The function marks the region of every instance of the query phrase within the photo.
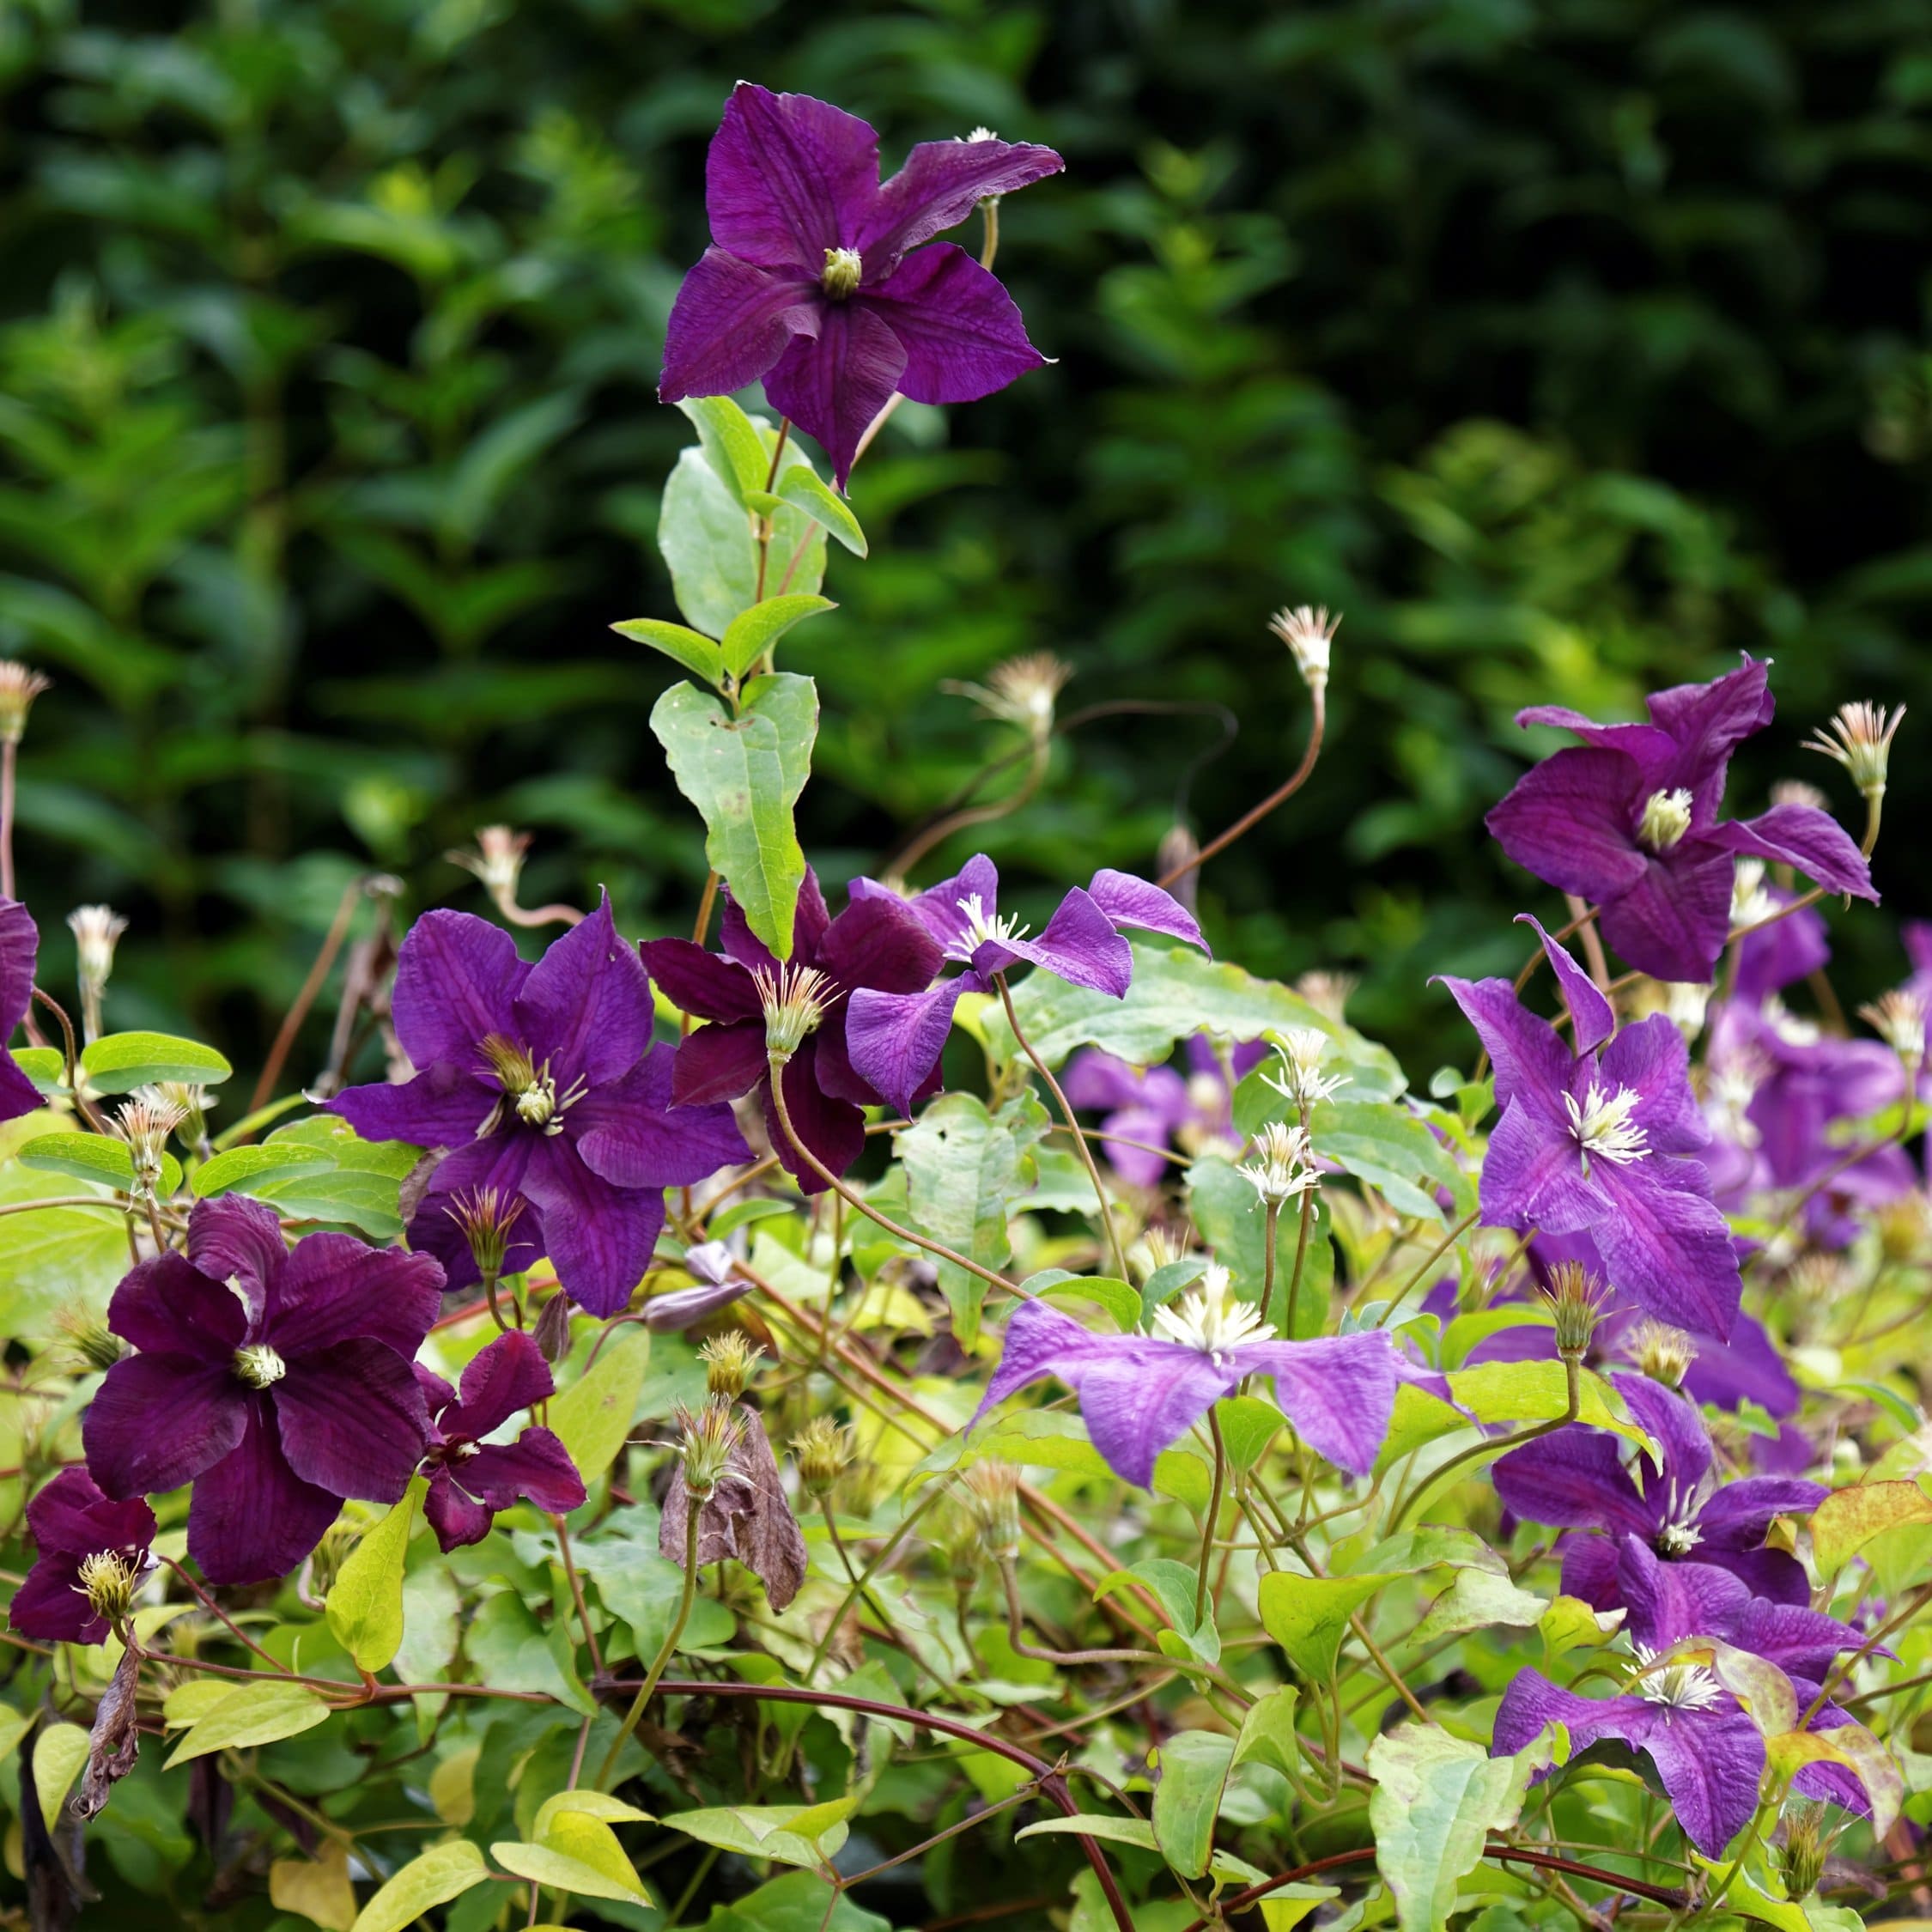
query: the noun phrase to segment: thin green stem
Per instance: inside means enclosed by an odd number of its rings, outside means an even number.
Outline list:
[[[700,1521],[704,1498],[692,1493],[687,1505],[683,1587],[677,1615],[633,1700],[598,1774],[596,1788],[600,1790],[608,1788],[623,1747],[635,1732],[649,1701],[681,1640],[695,1602],[699,1570],[697,1553]]]
[[[1387,1327],[1409,1295],[1431,1273],[1440,1260],[1479,1218],[1479,1206],[1451,1228],[1385,1307],[1377,1321],[1377,1327]]]
[[[1221,1510],[1226,1478],[1225,1447],[1218,1417],[1211,1406],[1206,1415],[1213,1447],[1213,1469],[1210,1498],[1204,1524],[1197,1578],[1194,1621],[1198,1630],[1204,1619],[1207,1603],[1211,1559],[1214,1538]]]

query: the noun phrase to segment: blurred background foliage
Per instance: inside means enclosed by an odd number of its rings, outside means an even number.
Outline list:
[[[1265,617],[1289,600],[1342,606],[1329,752],[1305,793],[1206,872],[1201,904],[1220,949],[1275,975],[1331,964],[1367,975],[1354,1016],[1427,1067],[1465,1046],[1423,977],[1515,963],[1509,912],[1549,901],[1487,844],[1479,819],[1533,750],[1508,720],[1525,702],[1627,712],[1644,684],[1711,675],[1742,648],[1776,657],[1781,721],[1735,785],[1739,810],[1800,771],[1856,822],[1843,775],[1796,745],[1844,697],[1910,702],[1878,870],[1892,905],[1840,927],[1862,983],[1899,975],[1893,914],[1926,910],[1915,837],[1927,811],[1932,455],[1932,25],[1920,0],[1349,0],[1258,8],[1242,0],[928,0],[914,6],[743,0],[4,0],[0,15],[0,647],[56,674],[25,749],[22,872],[60,985],[67,904],[106,898],[133,916],[109,1017],[211,1032],[256,1060],[354,874],[376,866],[402,878],[406,907],[484,902],[443,854],[495,819],[535,832],[526,902],[611,889],[630,931],[684,927],[703,872],[698,822],[672,790],[645,720],[670,668],[605,627],[674,610],[652,542],[659,485],[688,428],[653,395],[665,313],[703,244],[703,148],[734,77],[834,98],[880,127],[887,155],[981,125],[1061,149],[1068,173],[1005,204],[1000,267],[1055,367],[967,411],[902,410],[853,483],[875,554],[831,566],[839,611],[797,634],[787,661],[818,677],[827,714],[801,829],[828,875],[869,867],[1011,739],[941,685],[1042,647],[1078,667],[1064,705],[1212,700],[1236,715],[1114,715],[1064,737],[1042,798],[984,841],[1041,897],[1104,862],[1144,869],[1178,811],[1205,837],[1273,786],[1301,750],[1306,700]],[[319,1063],[327,999],[295,1067]]]

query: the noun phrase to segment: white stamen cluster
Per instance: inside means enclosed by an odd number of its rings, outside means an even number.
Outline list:
[[[969,134],[962,138],[962,144],[972,144],[995,141],[999,138],[994,131],[981,125],[977,126]]]
[[[1574,1136],[1587,1158],[1594,1155],[1619,1166],[1631,1164],[1643,1158],[1649,1151],[1646,1129],[1631,1117],[1643,1097],[1631,1087],[1619,1086],[1610,1094],[1592,1080],[1581,1103],[1570,1093],[1564,1096]]]
[[[136,1099],[125,1103],[108,1123],[115,1135],[128,1145],[137,1193],[151,1197],[158,1188],[163,1170],[167,1139],[185,1117],[185,1110],[176,1107]]]
[[[1176,1303],[1153,1311],[1152,1322],[1156,1330],[1169,1340],[1214,1358],[1222,1357],[1253,1336],[1262,1325],[1258,1309],[1232,1296],[1229,1270],[1218,1263],[1209,1263],[1199,1285]]]
[[[787,1062],[811,1034],[817,1030],[837,995],[835,985],[827,974],[813,968],[787,964],[775,968],[760,967],[752,973],[765,1021],[768,1055]]]
[[[1315,695],[1324,691],[1329,675],[1332,643],[1342,617],[1339,611],[1332,619],[1326,607],[1312,608],[1306,605],[1279,611],[1269,621],[1269,629],[1287,647],[1307,687]]]
[[[1782,1042],[1790,1046],[1807,1047],[1817,1044],[1822,1036],[1819,1024],[1792,1013],[1777,995],[1771,995],[1762,1002],[1761,1017]]]
[[[1764,923],[1781,909],[1765,886],[1765,861],[1753,857],[1743,857],[1735,861],[1729,923],[1734,933]]]
[[[1715,1707],[1722,1694],[1722,1688],[1710,1668],[1696,1663],[1656,1662],[1660,1652],[1642,1643],[1634,1643],[1638,1667],[1632,1687],[1645,1700],[1674,1710],[1704,1710]]]
[[[1805,742],[1804,748],[1832,758],[1845,768],[1859,792],[1870,802],[1882,798],[1886,789],[1890,745],[1905,713],[1902,706],[1892,711],[1862,700],[1842,706],[1826,726]]]
[[[1272,1122],[1255,1139],[1254,1157],[1236,1169],[1255,1188],[1262,1203],[1275,1207],[1317,1189],[1321,1176],[1313,1165],[1309,1135],[1301,1127]]]
[[[1692,814],[1692,793],[1683,787],[1656,791],[1645,800],[1637,832],[1638,841],[1653,852],[1662,853],[1680,843],[1689,829]]]
[[[1716,990],[1711,985],[1696,982],[1667,982],[1664,988],[1664,1008],[1666,1015],[1690,1042],[1705,1025],[1709,1003]]]
[[[283,1378],[287,1372],[285,1361],[274,1348],[264,1344],[244,1345],[236,1349],[232,1359],[234,1371],[239,1379],[252,1388],[264,1390]]]
[[[823,291],[833,301],[847,300],[859,287],[863,273],[862,259],[859,251],[841,247],[824,249],[824,264],[821,281]]]
[[[112,970],[117,942],[127,927],[128,920],[105,904],[79,906],[69,914],[67,922],[76,939],[77,971],[83,991],[97,995],[106,986]]]
[[[1929,1011],[1925,997],[1910,987],[1899,987],[1887,992],[1878,1001],[1861,1006],[1858,1012],[1904,1062],[1915,1068],[1923,1058]]]
[[[1304,973],[1294,981],[1294,990],[1321,1014],[1339,1027],[1344,1023],[1347,1001],[1358,988],[1360,982],[1357,975],[1317,969]]]
[[[1643,1376],[1673,1388],[1680,1386],[1698,1351],[1693,1339],[1683,1331],[1647,1316],[1632,1325],[1624,1342],[1625,1351]]]
[[[1263,1082],[1305,1112],[1351,1082],[1348,1074],[1322,1076],[1320,1072],[1321,1060],[1329,1042],[1326,1035],[1313,1028],[1288,1030],[1274,1045],[1280,1064],[1279,1070],[1262,1074]]]
[[[1706,1067],[1705,1114],[1716,1134],[1747,1151],[1759,1145],[1762,1137],[1758,1127],[1749,1117],[1749,1111],[1762,1084],[1773,1071],[1769,1057],[1753,1046],[1732,1052]]]
[[[956,902],[965,921],[965,929],[947,948],[948,957],[969,964],[976,948],[987,943],[1005,945],[1025,937],[1030,928],[1015,916],[998,916],[988,910],[981,894],[966,894]]]
[[[525,857],[532,839],[530,835],[498,823],[477,829],[475,851],[451,851],[445,855],[450,862],[474,873],[498,908],[516,903]]]
[[[1035,652],[1005,660],[993,667],[984,683],[948,680],[940,687],[951,694],[971,697],[987,716],[1023,727],[1038,742],[1051,736],[1058,695],[1073,675],[1072,667],[1049,652]]]
[[[34,700],[49,688],[52,682],[41,674],[12,659],[0,659],[0,744],[18,745],[23,738],[29,714]]]

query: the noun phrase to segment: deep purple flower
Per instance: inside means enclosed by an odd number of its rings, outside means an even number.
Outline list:
[[[82,1467],[66,1467],[39,1491],[27,1505],[27,1522],[36,1545],[37,1560],[12,1598],[9,1616],[13,1627],[32,1638],[93,1644],[106,1640],[111,1623],[98,1605],[105,1594],[130,1594],[154,1563],[149,1546],[157,1529],[154,1512],[142,1498],[111,1501]]]
[[[623,1309],[647,1268],[664,1221],[663,1188],[695,1183],[750,1155],[726,1107],[673,1107],[671,1048],[653,1046],[650,985],[636,951],[617,933],[607,897],[532,965],[521,961],[507,933],[472,914],[434,910],[416,921],[401,946],[392,1005],[397,1036],[419,1072],[405,1084],[353,1087],[330,1103],[364,1138],[446,1150],[409,1229],[412,1245],[440,1257],[453,1288],[479,1279],[458,1205],[493,1191],[501,1207],[522,1204],[503,1261],[514,1273],[545,1255],[573,1300],[603,1317]]]
[[[37,957],[38,931],[25,906],[12,899],[0,898],[0,1123],[36,1111],[46,1103],[7,1050],[7,1044],[29,1011]]]
[[[82,1419],[88,1469],[106,1495],[125,1500],[193,1484],[188,1549],[210,1582],[238,1584],[283,1576],[313,1549],[347,1497],[388,1504],[399,1500],[422,1452],[428,1416],[410,1364],[440,1307],[443,1272],[433,1257],[369,1247],[346,1234],[317,1232],[288,1250],[272,1208],[233,1194],[197,1202],[191,1215],[187,1255],[170,1251],[134,1267],[114,1291],[107,1326],[138,1352],[111,1366]]]
[[[981,199],[1013,191],[1061,169],[1062,158],[1047,147],[1008,143],[987,136],[915,145],[900,173],[881,186],[878,135],[865,121],[807,95],[778,94],[742,81],[734,89],[707,159],[707,208],[713,243],[686,277],[670,316],[660,399],[729,393],[762,377],[770,402],[827,448],[842,488],[865,431],[896,391],[924,404],[976,401],[1042,364],[1014,304],[996,278],[958,246],[931,239],[964,221]]]
[[[821,1192],[827,1184],[803,1163],[779,1122],[771,1100],[762,975],[768,988],[811,970],[823,975],[824,1016],[787,1062],[783,1078],[787,1109],[803,1144],[835,1175],[845,1174],[865,1145],[862,1108],[882,1098],[848,1056],[848,1015],[860,988],[904,994],[927,986],[940,962],[940,948],[910,908],[893,896],[854,896],[835,920],[830,917],[815,873],[808,870],[798,903],[792,956],[782,970],[728,896],[720,927],[726,957],[681,939],[647,942],[642,953],[662,990],[681,1011],[712,1023],[692,1030],[677,1049],[671,1092],[681,1106],[721,1101],[759,1091],[773,1150],[806,1194]]]
[[[1492,1225],[1540,1228],[1558,1236],[1587,1230],[1601,1255],[1609,1283],[1659,1318],[1695,1334],[1728,1336],[1740,1305],[1742,1282],[1728,1224],[1712,1203],[1710,1176],[1695,1154],[1711,1137],[1689,1085],[1687,1049],[1677,1026],[1657,1013],[1615,1034],[1612,1006],[1565,951],[1538,931],[1573,1021],[1574,1052],[1546,1021],[1523,1008],[1509,980],[1444,980],[1493,1060],[1502,1115],[1491,1138],[1479,1185],[1483,1218]]]
[[[1747,1478],[1719,1486],[1710,1443],[1697,1410],[1683,1397],[1641,1376],[1618,1373],[1609,1378],[1655,1445],[1642,1472],[1624,1461],[1616,1435],[1577,1424],[1510,1450],[1493,1465],[1494,1486],[1507,1509],[1517,1517],[1577,1533],[1562,1540],[1562,1589],[1603,1611],[1617,1607],[1618,1539],[1631,1534],[1662,1560],[1712,1564],[1736,1575],[1759,1596],[1789,1604],[1807,1604],[1810,1587],[1801,1564],[1784,1551],[1763,1546],[1774,1517],[1810,1512],[1830,1492],[1820,1484],[1777,1477]]]
[[[1188,1072],[1167,1065],[1142,1069],[1099,1048],[1084,1048],[1068,1065],[1061,1084],[1070,1103],[1078,1108],[1108,1109],[1096,1136],[1110,1165],[1133,1187],[1155,1188],[1170,1163],[1160,1149],[1178,1145],[1191,1153],[1217,1139],[1237,1146],[1241,1138],[1234,1128],[1228,1070],[1237,1081],[1267,1055],[1265,1041],[1234,1045],[1224,1072],[1207,1036],[1196,1035],[1186,1043]]]
[[[1051,1375],[1077,1391],[1091,1442],[1113,1470],[1129,1483],[1147,1486],[1157,1455],[1249,1375],[1273,1377],[1278,1403],[1309,1447],[1356,1475],[1369,1472],[1385,1439],[1400,1376],[1394,1352],[1386,1330],[1302,1341],[1252,1339],[1259,1327],[1258,1310],[1229,1295],[1226,1270],[1212,1266],[1202,1285],[1174,1307],[1157,1310],[1153,1320],[1165,1335],[1097,1335],[1042,1302],[1028,1302],[1008,1325],[1002,1358],[973,1420],[1029,1382]]]
[[[1538,878],[1595,903],[1603,936],[1633,967],[1665,981],[1710,981],[1730,930],[1735,857],[1741,854],[1795,866],[1826,888],[1875,900],[1868,864],[1856,844],[1827,813],[1807,803],[1780,803],[1755,820],[1722,822],[1718,818],[1731,752],[1772,718],[1767,664],[1747,659],[1740,669],[1706,685],[1681,685],[1649,696],[1649,723],[1602,726],[1563,708],[1538,706],[1518,714],[1519,725],[1552,725],[1572,730],[1587,744],[1559,750],[1527,774],[1485,821],[1508,854]]]
[[[444,1552],[481,1540],[490,1530],[495,1513],[524,1498],[550,1515],[564,1516],[584,1504],[586,1488],[562,1441],[547,1427],[527,1426],[513,1444],[484,1441],[512,1417],[555,1393],[551,1371],[531,1334],[511,1329],[472,1357],[460,1377],[460,1394],[441,1377],[419,1364],[415,1369],[429,1408],[425,1515]]]
[[[909,907],[940,947],[944,958],[964,967],[963,973],[934,987],[854,995],[848,1029],[853,1066],[879,1092],[905,1111],[937,1070],[961,993],[991,991],[996,976],[1024,960],[1072,984],[1121,999],[1131,983],[1133,956],[1121,929],[1132,927],[1164,934],[1206,951],[1197,922],[1180,902],[1156,885],[1109,868],[1097,872],[1088,888],[1069,890],[1036,939],[1017,919],[999,914],[999,875],[992,860],[981,854],[969,860],[960,873],[914,896]],[[888,888],[861,878],[852,888],[854,899],[899,902]]]

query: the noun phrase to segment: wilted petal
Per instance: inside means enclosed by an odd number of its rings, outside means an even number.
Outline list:
[[[1566,1529],[1600,1529],[1649,1538],[1655,1534],[1662,1510],[1641,1496],[1619,1455],[1616,1437],[1600,1431],[1571,1425],[1508,1452],[1492,1464],[1492,1475],[1498,1495],[1513,1514],[1527,1521]]]
[[[1574,1050],[1580,1054],[1594,1052],[1615,1030],[1615,1016],[1610,1002],[1564,947],[1549,935],[1533,914],[1519,914],[1514,922],[1528,925],[1534,931],[1556,980],[1571,1019]]]
[[[1730,852],[1753,854],[1773,863],[1789,865],[1825,888],[1875,902],[1879,896],[1872,885],[1868,863],[1858,846],[1830,814],[1806,804],[1777,805],[1755,819],[1728,823],[1711,829],[1708,837]]]
[[[748,970],[685,939],[669,939],[646,942],[639,951],[648,974],[668,999],[681,1012],[711,1021],[732,1021],[757,1018],[762,1011],[757,989]]]
[[[547,1255],[567,1293],[588,1312],[606,1318],[624,1308],[648,1267],[665,1217],[661,1188],[619,1188],[592,1170],[564,1137],[544,1137],[535,1142],[525,1178],[525,1192],[541,1211]]]
[[[1073,888],[1066,895],[1037,940],[1013,939],[1005,944],[1014,953],[1071,984],[1123,999],[1131,983],[1133,965],[1131,948],[1092,897],[1081,888]]]
[[[1046,361],[1028,339],[1020,310],[997,278],[963,250],[951,243],[935,243],[907,258],[884,283],[864,287],[853,303],[884,325],[898,345],[903,360],[895,385],[914,401],[935,404],[963,404],[993,393]]]
[[[1448,987],[1495,1066],[1497,1093],[1501,1099],[1525,1098],[1539,1120],[1558,1125],[1568,1121],[1563,1097],[1567,1094],[1574,1058],[1549,1024],[1523,1007],[1509,980],[1492,978],[1473,982],[1444,975],[1438,982]]]
[[[333,1494],[388,1504],[399,1500],[425,1447],[428,1418],[423,1394],[404,1356],[378,1341],[353,1337],[335,1342],[326,1355],[306,1358],[271,1387],[270,1396],[283,1451],[298,1477]]]
[[[527,975],[514,1003],[519,1033],[539,1066],[546,1063],[561,1094],[582,1079],[593,1088],[620,1077],[635,1065],[652,1041],[653,1009],[649,985],[638,951],[616,930],[607,893],[601,893],[598,908],[553,943]]]
[[[878,151],[877,133],[860,118],[808,95],[772,92],[742,81],[734,88],[708,154],[706,204],[711,233],[719,246],[762,267],[793,267],[816,282],[823,271],[825,250],[855,246],[878,193]]]
[[[835,484],[843,489],[863,434],[897,388],[907,365],[907,351],[872,302],[857,300],[826,307],[817,340],[796,338],[764,379],[765,392],[772,405],[817,440],[832,459]]]
[[[107,1324],[112,1332],[143,1352],[183,1357],[226,1369],[246,1335],[248,1313],[240,1297],[222,1280],[211,1279],[181,1255],[171,1250],[134,1267],[116,1288],[108,1305]]]
[[[220,1283],[234,1282],[252,1315],[260,1318],[288,1251],[275,1209],[267,1203],[233,1193],[197,1202],[191,1212],[187,1247],[188,1258],[204,1274]]]
[[[981,198],[1012,192],[1061,170],[1065,164],[1058,154],[1045,146],[984,140],[924,142],[912,148],[904,167],[881,186],[855,242],[871,275],[877,262],[885,272],[898,257],[964,222]]]
[[[240,1440],[247,1415],[246,1392],[227,1362],[211,1364],[179,1355],[142,1353],[125,1358],[109,1369],[98,1391],[82,1414],[83,1441],[89,1471],[106,1494],[121,1498],[164,1492],[197,1478],[234,1449]]]
[[[553,1394],[555,1385],[550,1368],[528,1332],[514,1329],[503,1334],[473,1357],[462,1371],[459,1400],[442,1411],[436,1422],[445,1437],[480,1439],[501,1427],[513,1415]]]
[[[343,1118],[361,1139],[370,1141],[400,1141],[424,1149],[461,1146],[471,1140],[502,1097],[497,1088],[486,1088],[468,1066],[442,1061],[402,1084],[375,1083],[346,1089],[326,1103],[324,1110]]]
[[[804,1146],[834,1176],[843,1176],[864,1150],[866,1121],[859,1107],[828,1096],[816,1077],[813,1044],[810,1040],[783,1069],[784,1095],[791,1122]],[[808,1195],[823,1192],[829,1184],[799,1157],[769,1100],[768,1089],[766,1112],[768,1135],[782,1166],[796,1178],[801,1192]]]
[[[1656,1723],[1643,1742],[1668,1798],[1673,1816],[1690,1842],[1709,1858],[1716,1859],[1754,1814],[1765,1762],[1765,1741],[1753,1722],[1746,1715],[1711,1711],[1692,1714],[1677,1722]]]
[[[1709,982],[1728,935],[1734,867],[1728,854],[1708,841],[1686,844],[1648,862],[1640,878],[1619,896],[1601,905],[1597,923],[1606,943],[1637,969],[1667,981]]]
[[[1096,872],[1087,890],[1093,901],[1115,927],[1127,926],[1176,938],[1206,952],[1209,950],[1194,918],[1180,902],[1157,884],[1115,870],[1103,868]]]
[[[246,1429],[234,1451],[201,1476],[194,1486],[188,1525],[188,1551],[209,1583],[223,1585],[262,1582],[286,1576],[310,1553],[340,1511],[340,1497],[298,1477],[283,1453],[265,1396],[252,1394],[246,1404]]]
[[[806,1573],[809,1553],[792,1511],[759,1413],[744,1404],[738,1406],[744,1431],[731,1456],[726,1474],[700,1509],[695,1557],[700,1565],[732,1557],[759,1575],[772,1609],[782,1612],[793,1599]],[[687,1531],[690,1494],[682,1463],[675,1467],[660,1515],[659,1553],[683,1567],[688,1553]]]
[[[769,1066],[765,1023],[761,1017],[753,1020],[716,1022],[696,1028],[677,1046],[673,1070],[673,1096],[678,1106],[696,1107],[729,1100],[749,1092],[764,1078]]]
[[[447,1467],[438,1467],[429,1475],[424,1502],[424,1515],[444,1553],[481,1541],[493,1526],[495,1512],[489,1505],[462,1492]]]
[[[567,1515],[584,1504],[586,1487],[562,1440],[546,1427],[533,1425],[524,1429],[513,1444],[485,1444],[460,1467],[460,1482],[497,1510],[507,1508],[521,1498],[549,1515]]]
[[[1508,855],[1536,877],[1561,890],[1601,903],[1617,897],[1641,879],[1646,862],[1631,830],[1643,775],[1634,761],[1619,751],[1571,748],[1558,751],[1524,775],[1509,794],[1488,813],[1484,823]]]
[[[580,1156],[595,1174],[621,1188],[683,1186],[699,1183],[720,1169],[750,1160],[750,1153],[727,1105],[677,1107],[672,1104],[675,1049],[659,1043],[623,1078],[592,1092],[569,1111],[566,1121]]]
[[[139,1733],[137,1720],[137,1697],[143,1656],[137,1645],[124,1650],[106,1692],[97,1704],[90,1733],[88,1760],[81,1787],[70,1803],[75,1817],[91,1821],[106,1807],[113,1785],[133,1771],[138,1757]]]
[[[937,1068],[951,1029],[954,1011],[961,987],[957,981],[949,981],[921,994],[895,994],[862,988],[854,993],[848,1004],[845,1033],[850,1066],[872,1089],[903,1113],[910,1113],[914,1094]]]
[[[678,290],[667,325],[664,364],[659,386],[659,400],[670,404],[688,397],[728,395],[762,376],[781,355],[794,336],[817,334],[821,292],[793,269],[768,270],[713,246],[688,272]]]
[[[1386,1438],[1398,1383],[1391,1339],[1385,1330],[1371,1330],[1352,1335],[1306,1340],[1250,1343],[1233,1351],[1242,1373],[1259,1372],[1273,1377],[1277,1400],[1303,1441],[1327,1460],[1358,1476],[1369,1473]]]
[[[944,960],[940,945],[909,904],[895,898],[864,897],[853,901],[825,930],[813,962],[846,987],[875,989],[890,994],[915,994],[927,990]]]
[[[1726,1338],[1736,1316],[1743,1290],[1728,1224],[1709,1200],[1703,1170],[1693,1160],[1668,1161],[1651,1158],[1622,1169],[1605,1161],[1595,1163],[1592,1178],[1609,1199],[1613,1211],[1590,1230],[1603,1256],[1609,1282],[1662,1321],[1694,1334]]]
[[[414,1355],[440,1311],[445,1273],[433,1256],[372,1248],[353,1236],[324,1230],[309,1236],[297,1244],[286,1262],[263,1338],[289,1360],[331,1350],[349,1338],[365,1338],[384,1344],[406,1359]]]
[[[514,1035],[513,998],[528,971],[507,932],[475,915],[448,910],[433,910],[416,920],[399,949],[392,998],[392,1017],[398,1039],[419,1069],[444,1061],[470,1069],[478,1063],[478,1044],[490,1034]]]

